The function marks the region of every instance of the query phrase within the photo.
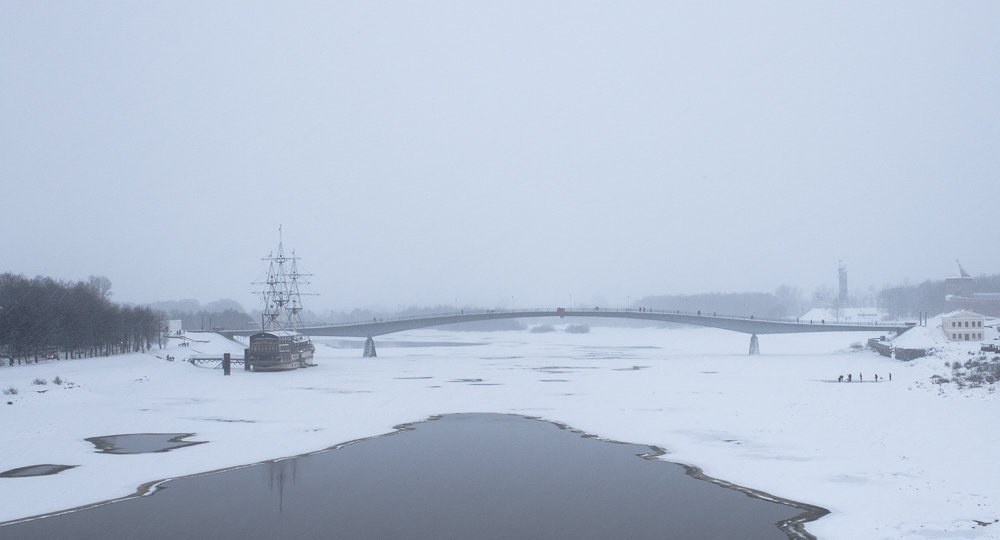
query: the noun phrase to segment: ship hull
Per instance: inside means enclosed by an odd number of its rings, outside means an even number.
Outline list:
[[[250,337],[250,345],[245,354],[245,362],[251,371],[267,372],[292,370],[313,365],[314,347],[306,337],[294,332],[261,332]]]

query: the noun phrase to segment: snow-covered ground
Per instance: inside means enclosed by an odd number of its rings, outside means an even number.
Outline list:
[[[1000,336],[996,328],[1000,320],[987,318],[982,329],[983,340],[977,340],[973,343],[962,341],[950,341],[942,328],[942,314],[928,319],[926,325],[914,327],[891,341],[896,347],[907,348],[921,348],[936,351],[941,359],[965,360],[969,350],[978,350],[981,343],[998,344]]]
[[[466,412],[513,413],[556,421],[604,438],[660,446],[670,452],[663,459],[697,465],[709,475],[776,495],[829,508],[832,513],[806,527],[820,538],[1000,538],[1000,438],[1000,398],[988,388],[964,389],[929,382],[933,374],[948,374],[944,357],[928,357],[904,363],[851,347],[873,334],[843,333],[760,336],[761,356],[747,356],[748,336],[714,329],[594,328],[587,334],[564,333],[415,331],[377,338],[379,358],[363,360],[360,348],[343,348],[343,339],[317,339],[317,367],[281,373],[248,373],[235,366],[232,375],[180,361],[190,354],[242,353],[242,346],[212,334],[188,334],[194,344],[119,357],[52,362],[0,370],[0,389],[17,388],[18,394],[0,396],[0,471],[39,464],[80,465],[52,476],[0,479],[0,523],[128,495],[147,482],[318,450],[346,441],[390,432],[393,426],[439,414]],[[118,455],[97,453],[85,437],[151,432],[197,433],[190,439],[209,443],[156,454]],[[837,376],[864,375],[864,383],[837,383]],[[444,342],[475,343],[467,346],[441,346]],[[967,353],[955,345],[947,354]]]

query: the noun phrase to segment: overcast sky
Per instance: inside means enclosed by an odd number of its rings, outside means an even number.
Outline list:
[[[836,287],[838,259],[845,261],[853,289],[955,275],[956,257],[972,275],[1000,273],[1000,7],[995,1],[673,2],[504,1],[500,2],[237,2],[0,2],[0,270],[76,281],[93,274],[110,277],[115,301],[231,298],[256,308],[251,282],[263,275],[262,258],[277,245],[279,224],[320,295],[305,302],[318,310],[434,304],[548,306],[604,301],[611,307],[648,294],[769,291],[780,285]]]

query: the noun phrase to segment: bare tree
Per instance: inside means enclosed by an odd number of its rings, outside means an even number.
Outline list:
[[[88,285],[102,300],[109,300],[111,295],[110,288],[111,290],[111,281],[107,277],[90,275],[88,279]]]
[[[62,354],[67,358],[145,351],[150,348],[162,325],[162,314],[147,307],[125,307],[110,302],[110,279],[92,276],[87,282],[69,283],[38,276],[30,280],[22,276],[6,273],[0,275],[0,355],[11,365],[47,359],[59,359]]]

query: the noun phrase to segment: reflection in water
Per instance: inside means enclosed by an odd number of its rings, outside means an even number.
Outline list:
[[[74,539],[137,538],[164,539],[327,538],[432,539],[584,538],[787,539],[776,523],[793,524],[823,515],[825,510],[786,501],[747,497],[749,490],[700,480],[680,466],[650,458],[660,452],[648,446],[603,441],[550,423],[510,415],[462,414],[414,424],[395,434],[359,441],[336,449],[305,456],[165,482],[152,496],[135,498],[62,515],[0,527],[0,537],[9,540],[25,538]]]
[[[286,481],[292,489],[296,482],[298,458],[291,458],[275,461],[267,462],[257,465],[263,474],[267,476],[268,487],[270,492],[274,493],[276,490],[278,500],[277,504],[278,512],[283,514],[284,508],[284,496]]]

